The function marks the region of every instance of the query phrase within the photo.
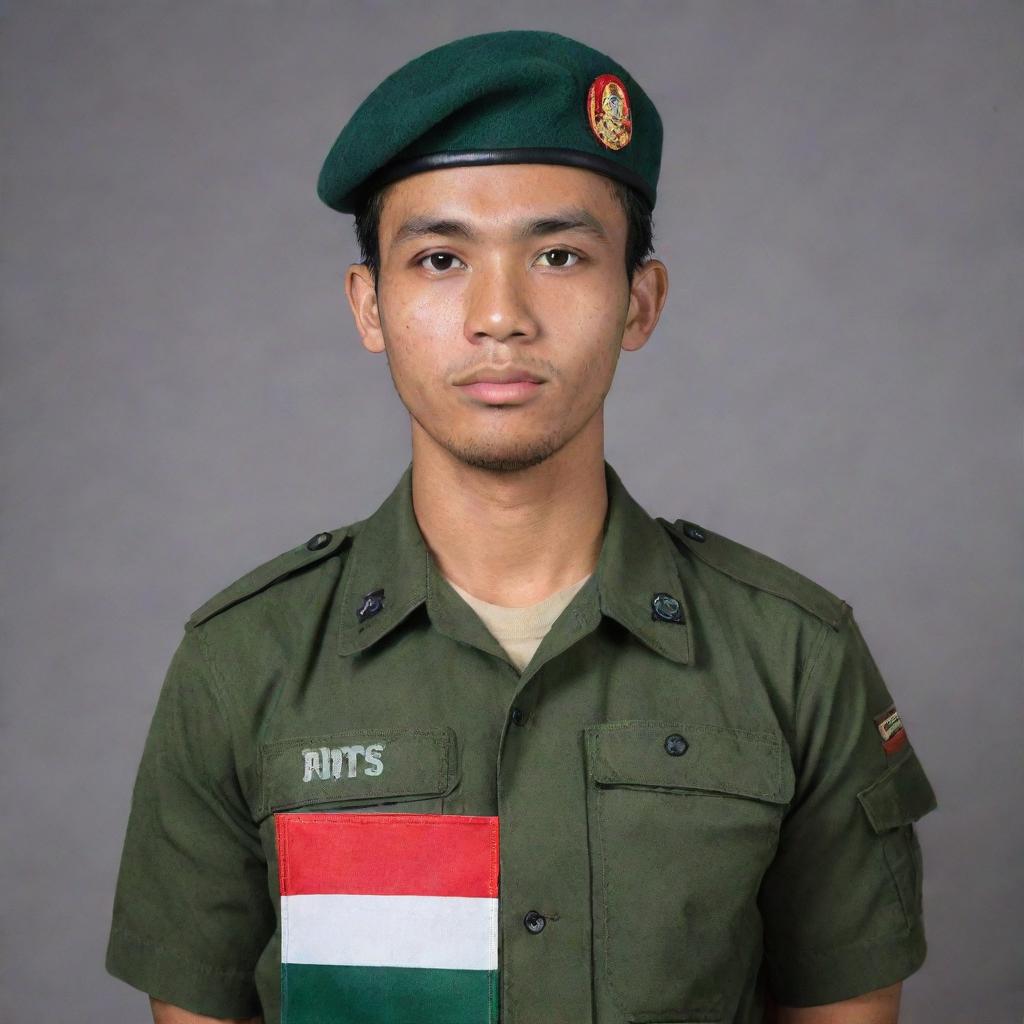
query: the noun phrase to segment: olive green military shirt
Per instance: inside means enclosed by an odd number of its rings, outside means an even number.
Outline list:
[[[116,895],[107,961],[108,971],[162,1000],[215,1017],[263,1014],[268,1024],[280,1021],[281,936],[275,818],[299,812],[388,812],[498,817],[500,832],[498,993],[503,1024],[718,1021],[761,1024],[766,987],[782,1005],[813,1005],[842,1000],[904,979],[926,957],[921,902],[921,853],[912,823],[936,806],[932,790],[848,605],[777,562],[693,524],[649,517],[606,463],[609,504],[598,566],[557,619],[522,673],[433,562],[412,512],[410,465],[389,497],[369,518],[312,539],[240,579],[193,615],[167,673],[138,773]],[[304,769],[304,750],[384,744],[384,771],[321,776]],[[376,1022],[374,1007],[353,1007],[351,1020]]]

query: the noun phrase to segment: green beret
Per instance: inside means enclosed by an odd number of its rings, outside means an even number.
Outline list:
[[[610,57],[575,40],[552,32],[513,30],[460,38],[420,55],[387,77],[360,105],[336,139],[320,171],[317,192],[330,208],[354,214],[371,190],[412,174],[445,167],[503,163],[547,163],[571,165],[601,173],[633,187],[654,207],[661,155],[662,123],[655,106],[629,73]]]

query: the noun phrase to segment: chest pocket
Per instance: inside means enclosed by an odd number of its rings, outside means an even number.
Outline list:
[[[260,746],[258,759],[259,801],[256,813],[260,820],[275,812],[311,807],[318,811],[376,811],[420,813],[442,813],[444,797],[454,789],[458,780],[458,751],[454,731],[448,727],[428,729],[360,728],[327,734],[284,739]]]
[[[596,965],[600,979],[619,1013],[631,1022],[704,1022],[725,1020],[727,994],[738,990],[753,967],[745,953],[761,930],[756,901],[761,877],[774,855],[781,820],[794,791],[794,774],[782,736],[689,721],[623,721],[597,725],[584,730]]]

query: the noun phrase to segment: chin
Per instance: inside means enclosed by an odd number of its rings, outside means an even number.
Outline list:
[[[459,461],[470,467],[496,473],[514,473],[530,468],[543,462],[557,452],[563,446],[559,438],[547,437],[512,444],[500,441],[486,442],[476,440],[460,443],[450,437],[444,447]]]

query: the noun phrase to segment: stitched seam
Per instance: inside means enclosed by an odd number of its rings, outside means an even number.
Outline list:
[[[678,791],[691,791],[701,794],[707,793],[719,796],[759,799],[769,802],[777,802],[777,791],[762,791],[747,787],[740,789],[732,782],[722,782],[713,778],[707,777],[699,781],[691,781],[684,783],[670,783],[660,782],[638,776],[631,782],[605,782],[597,781],[597,785],[606,788],[622,788],[641,787],[671,794]]]
[[[228,737],[232,742],[232,754],[234,754],[233,732],[225,707],[225,701],[218,688],[213,665],[211,663],[206,646],[206,640],[199,633],[188,633],[186,637],[195,637],[200,660],[205,671],[200,677],[206,684],[205,689],[210,694],[214,708]],[[174,730],[176,737],[175,747],[179,750],[187,749],[187,739],[180,724],[175,719]],[[204,761],[196,766],[204,779],[215,784],[222,780],[210,773],[207,765]],[[170,767],[162,757],[160,762],[164,768],[171,770],[180,778],[185,779],[184,775]],[[238,783],[241,790],[240,781],[234,773],[230,778]],[[165,753],[168,748],[164,747]]]
[[[500,820],[496,828],[492,823],[487,826],[490,833],[490,862],[488,880],[489,893],[493,899],[499,900],[499,867],[498,832],[500,825]],[[490,948],[497,952],[499,923],[499,913],[500,903],[496,903],[490,915],[489,930],[489,938]],[[492,1024],[498,1024],[498,1009],[493,1004],[491,997],[491,990],[496,982],[491,982],[484,993],[485,1005],[488,1021]]]
[[[607,861],[607,857],[604,801],[601,792],[595,788],[594,792],[597,803],[599,859],[601,865],[602,913],[602,923],[605,969],[609,990],[616,1005],[624,1014],[629,1012],[618,989],[610,953],[610,944],[609,909],[611,901],[611,889]]]
[[[209,688],[228,734],[233,736],[230,719],[230,703],[221,688],[226,682],[226,677],[213,653],[209,638],[202,632],[194,633],[197,638],[203,661],[208,670]]]
[[[447,820],[437,823],[421,820],[433,813],[427,812],[422,814],[390,813],[373,813],[374,823],[415,827],[419,830],[449,829],[455,825],[469,827],[480,827],[480,816],[468,815],[437,815]],[[299,815],[285,815],[285,817],[296,817],[307,823],[336,822],[339,816],[332,812],[312,812]]]
[[[279,902],[281,921],[281,983],[282,1017],[286,1021],[290,994],[285,967],[290,938],[290,919],[287,904],[282,891],[279,896]],[[277,828],[279,872],[280,879],[279,890],[289,890],[290,856],[288,850],[288,824],[286,819],[278,816],[276,820]]]
[[[813,689],[819,678],[816,674],[822,658],[826,640],[830,634],[828,625],[822,625],[819,630],[819,634],[804,670],[800,684],[800,690],[794,710],[794,723],[798,725],[802,706],[809,691]],[[831,632],[839,632],[835,630]]]
[[[901,829],[882,837],[883,855],[895,888],[908,930],[912,928],[917,916],[916,909],[912,907],[913,893],[916,883],[916,869],[911,852],[909,839],[906,835],[906,830],[913,827],[904,825]],[[904,882],[900,882],[900,874],[897,870],[898,855],[892,847],[896,842],[903,846],[907,860],[908,870],[904,872]]]
[[[386,737],[412,735],[430,736],[440,738],[444,736],[447,727],[435,729],[409,728],[396,728],[384,729],[371,727],[364,729],[350,729],[340,733],[333,733],[326,736],[322,734],[293,736],[263,744],[263,749],[273,753],[279,750],[286,750],[295,743],[310,743],[315,741],[350,735],[356,736],[371,733],[375,736],[382,736]]]

